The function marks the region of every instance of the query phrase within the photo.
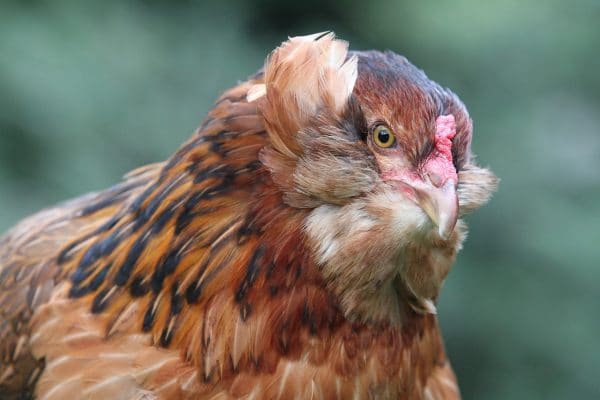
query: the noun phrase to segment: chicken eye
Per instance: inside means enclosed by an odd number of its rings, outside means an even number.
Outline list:
[[[380,147],[384,148],[388,148],[392,146],[395,142],[395,138],[391,131],[387,126],[383,125],[378,125],[373,132],[373,139],[376,144]]]

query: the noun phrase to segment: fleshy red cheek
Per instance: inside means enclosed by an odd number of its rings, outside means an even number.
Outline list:
[[[409,182],[421,179],[418,173],[417,173],[410,168],[403,167],[395,168],[391,166],[387,168],[384,164],[382,167],[381,165],[382,171],[381,175],[384,180],[395,180]]]

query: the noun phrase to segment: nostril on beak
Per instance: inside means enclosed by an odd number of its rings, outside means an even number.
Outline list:
[[[444,179],[438,174],[431,172],[429,172],[428,171],[427,176],[429,180],[435,187],[440,188],[444,183]]]

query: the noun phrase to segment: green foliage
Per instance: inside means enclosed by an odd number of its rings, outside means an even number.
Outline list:
[[[0,232],[43,206],[117,182],[122,174],[137,166],[166,158],[194,130],[219,93],[261,67],[265,55],[287,36],[332,29],[356,48],[388,48],[405,55],[436,80],[456,91],[467,104],[475,124],[474,150],[502,179],[500,190],[489,205],[469,218],[471,233],[442,294],[440,312],[448,348],[466,399],[538,399],[597,398],[600,394],[600,353],[598,344],[600,299],[600,129],[600,54],[600,4],[597,0],[484,2],[468,0],[450,2],[381,0],[372,2],[320,0],[285,2],[274,0],[235,1],[209,5],[202,2],[132,2],[14,1],[0,3]]]

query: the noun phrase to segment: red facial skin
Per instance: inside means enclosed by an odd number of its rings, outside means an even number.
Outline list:
[[[400,167],[384,168],[382,175],[384,179],[391,183],[406,196],[418,204],[438,227],[439,236],[446,239],[451,235],[457,221],[458,209],[458,200],[456,192],[456,188],[458,181],[458,175],[453,162],[452,151],[452,140],[456,134],[456,124],[454,116],[451,114],[438,117],[435,122],[435,136],[434,149],[421,166],[418,171],[410,167]]]
[[[422,181],[428,177],[432,184],[437,187],[442,187],[448,180],[457,185],[458,177],[457,172],[453,163],[452,152],[452,140],[456,134],[456,123],[453,115],[444,115],[437,118],[435,123],[436,129],[434,148],[432,152],[423,164],[421,168],[421,174],[409,167],[397,168],[387,168],[383,171],[382,176],[385,180],[398,180],[408,183],[416,181]]]

